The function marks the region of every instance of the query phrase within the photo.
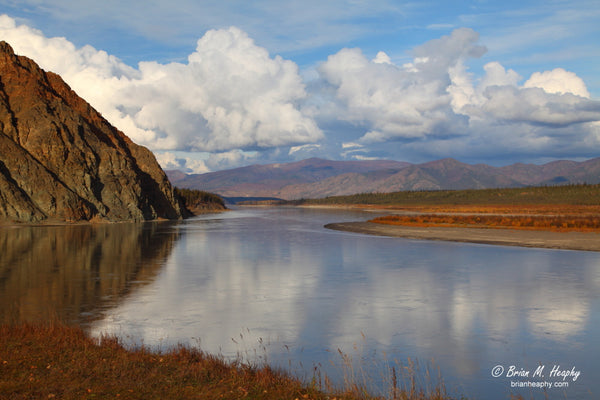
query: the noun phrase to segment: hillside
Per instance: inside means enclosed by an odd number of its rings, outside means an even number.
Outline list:
[[[420,164],[392,161],[330,161],[312,158],[298,162],[283,164],[255,165],[246,167],[203,174],[182,176],[180,172],[170,171],[169,175],[174,177],[179,187],[207,190],[228,197],[274,197],[289,200],[305,198],[319,198],[360,193],[379,193],[401,191],[478,189],[491,188],[511,188],[531,186],[586,183],[593,184],[600,183],[600,157],[582,162],[568,161],[556,161],[542,165],[526,164],[517,164],[501,167],[495,167],[484,164],[471,165],[449,158]]]
[[[397,171],[409,165],[409,163],[385,160],[369,161],[334,161],[314,158],[297,162],[277,164],[255,165],[203,174],[196,174],[182,177],[180,171],[167,171],[174,184],[178,187],[210,191],[226,197],[262,197],[295,198],[289,191],[296,185],[311,184],[344,174],[349,173],[363,174],[375,171],[388,170]]]
[[[102,220],[111,221],[164,219],[179,219],[186,215],[168,179],[149,150],[132,142],[126,135],[111,125],[56,74],[42,70],[33,60],[15,54],[9,44],[0,41],[0,221],[23,222]]]

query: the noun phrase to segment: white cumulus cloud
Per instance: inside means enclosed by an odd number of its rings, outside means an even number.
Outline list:
[[[320,140],[323,134],[313,119],[303,114],[297,104],[306,96],[305,88],[295,63],[276,56],[271,58],[266,49],[256,45],[246,33],[235,27],[209,31],[198,41],[196,51],[189,55],[187,63],[160,64],[152,61],[139,63],[138,68],[130,67],[114,57],[88,46],[78,49],[65,38],[47,38],[40,32],[23,25],[17,25],[13,19],[5,15],[0,17],[0,38],[9,42],[17,53],[32,58],[44,68],[60,74],[73,89],[101,112],[112,123],[137,142],[156,150],[176,150],[225,152],[236,149],[263,148],[310,143]]]
[[[5,15],[0,15],[0,39],[9,42],[17,53],[32,58],[45,69],[59,73],[74,90],[135,141],[154,150],[163,166],[198,172],[234,167],[248,163],[282,161],[304,157],[351,158],[392,158],[416,161],[446,157],[483,160],[488,156],[516,153],[528,157],[584,157],[597,155],[600,144],[600,101],[591,98],[583,80],[573,72],[558,68],[533,73],[527,78],[495,61],[487,62],[481,71],[471,71],[469,62],[484,55],[488,49],[479,43],[479,33],[463,27],[414,48],[411,61],[395,64],[398,55],[381,51],[368,58],[360,48],[343,48],[322,63],[300,72],[294,62],[270,54],[243,31],[235,27],[206,31],[185,62],[162,63],[146,61],[132,67],[106,52],[87,46],[79,48],[65,38],[51,38]]]
[[[542,89],[548,93],[564,94],[569,93],[589,99],[590,95],[583,80],[574,73],[561,68],[557,68],[551,71],[537,72],[533,73],[529,79],[522,85],[526,88],[536,87]]]
[[[383,51],[379,51],[376,56],[373,60],[374,63],[381,64],[391,64],[391,60],[389,56],[384,52]]]
[[[598,143],[598,122],[600,118],[600,102],[590,99],[584,81],[574,73],[560,69],[535,73],[521,85],[522,77],[512,69],[507,69],[497,62],[488,62],[477,79],[468,67],[468,59],[480,57],[486,52],[486,48],[478,44],[479,35],[470,28],[455,29],[450,35],[427,42],[413,50],[413,61],[397,66],[382,51],[372,60],[368,60],[359,49],[343,49],[330,57],[318,69],[338,105],[337,118],[363,127],[364,132],[359,142],[366,145],[399,141],[405,151],[435,154],[442,157],[455,156],[477,152],[481,154],[503,151],[519,151],[552,154],[560,149],[583,150],[591,143]]]
[[[364,56],[360,49],[344,49],[329,57],[320,69],[322,76],[328,83],[336,88],[336,97],[345,107],[345,113],[339,117],[357,123],[366,123],[371,129],[363,135],[362,141],[384,141],[390,139],[412,139],[443,134],[452,134],[464,124],[464,117],[453,112],[451,107],[452,97],[448,91],[451,80],[449,70],[460,67],[461,60],[469,55],[477,56],[485,53],[485,48],[476,44],[478,37],[477,33],[469,29],[458,29],[448,36],[427,43],[415,49],[413,62],[400,66],[395,65],[381,53],[371,62]]]

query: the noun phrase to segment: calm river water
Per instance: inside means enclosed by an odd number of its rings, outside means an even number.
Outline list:
[[[2,321],[59,319],[82,324],[93,336],[105,333],[120,335],[126,344],[139,344],[164,349],[179,343],[202,347],[205,351],[286,368],[306,380],[326,375],[339,384],[348,376],[382,394],[388,393],[392,365],[399,375],[409,367],[417,370],[417,380],[424,386],[437,383],[438,369],[450,394],[477,399],[507,399],[511,393],[536,398],[598,399],[600,391],[594,384],[600,381],[600,253],[550,250],[376,237],[326,230],[325,223],[370,219],[373,215],[361,212],[292,208],[245,208],[179,222],[77,226],[0,228],[0,317]]]

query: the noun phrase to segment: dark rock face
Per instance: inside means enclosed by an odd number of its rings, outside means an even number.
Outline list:
[[[122,221],[126,220],[177,219],[184,217],[186,212],[175,195],[168,179],[149,150],[132,142],[126,135],[115,128],[77,94],[56,74],[42,70],[35,62],[25,57],[15,55],[12,48],[5,42],[0,42],[0,220],[35,222],[47,220],[71,221],[92,220]]]

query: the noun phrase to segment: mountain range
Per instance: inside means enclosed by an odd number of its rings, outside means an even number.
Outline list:
[[[330,196],[372,192],[389,192],[411,190],[447,190],[499,188],[587,183],[592,184],[600,183],[600,157],[581,162],[565,160],[556,161],[541,165],[519,163],[507,166],[497,167],[484,164],[468,164],[449,158],[418,164],[399,161],[380,160],[370,161],[333,161],[315,158],[295,162],[278,164],[256,165],[202,174],[184,174],[180,171],[166,171],[172,183],[178,187],[210,191],[226,197],[271,197],[289,200],[304,198],[320,198]]]

